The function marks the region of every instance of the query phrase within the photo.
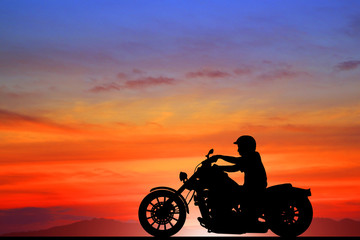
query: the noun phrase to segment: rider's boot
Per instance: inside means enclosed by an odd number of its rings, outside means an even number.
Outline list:
[[[258,216],[259,218],[259,215],[256,210],[257,209],[249,207],[245,209],[244,208],[243,215],[244,222],[247,232],[267,232],[266,222],[260,222]]]
[[[199,221],[200,225],[204,227],[208,227],[208,221],[207,221],[203,218],[202,217],[198,217],[197,220]]]
[[[264,222],[260,222],[256,216],[247,216],[246,219],[245,223],[247,232],[267,232],[268,228],[267,230],[266,223]]]

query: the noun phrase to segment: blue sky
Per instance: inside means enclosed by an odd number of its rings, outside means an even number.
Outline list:
[[[359,24],[359,3],[355,1],[229,1],[225,3],[218,1],[16,1],[1,1],[2,9],[0,29],[2,33],[2,52],[21,51],[39,54],[45,54],[49,51],[59,52],[60,58],[74,58],[66,55],[72,53],[89,56],[85,64],[94,64],[91,59],[94,55],[104,57],[107,64],[131,65],[137,63],[146,66],[154,65],[172,68],[180,63],[184,67],[220,64],[227,66],[247,62],[263,60],[275,60],[292,63],[293,62],[306,61],[316,65],[320,62],[330,64],[352,59],[354,54],[359,52],[358,42],[360,35]]]

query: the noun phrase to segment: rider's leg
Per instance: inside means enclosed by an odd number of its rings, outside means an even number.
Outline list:
[[[246,228],[251,231],[265,231],[265,227],[264,223],[259,221],[260,214],[259,210],[261,207],[261,202],[262,192],[251,191],[247,191],[246,197],[243,206],[242,210],[244,214],[243,215],[246,224]]]

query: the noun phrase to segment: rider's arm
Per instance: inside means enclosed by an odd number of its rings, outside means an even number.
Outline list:
[[[227,156],[223,155],[216,155],[217,157],[227,162],[237,164],[235,163],[239,163],[239,160],[242,158],[240,157]]]
[[[234,172],[239,171],[239,170],[238,166],[234,165],[230,166],[216,166],[221,170],[227,172]]]

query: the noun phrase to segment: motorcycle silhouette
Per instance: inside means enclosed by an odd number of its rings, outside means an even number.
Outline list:
[[[312,206],[308,198],[311,194],[310,189],[303,189],[294,187],[289,183],[282,184],[269,187],[259,196],[256,205],[257,215],[260,225],[255,228],[248,226],[244,207],[242,207],[242,199],[235,197],[232,202],[231,211],[229,211],[227,221],[217,221],[215,211],[216,205],[212,204],[214,180],[218,177],[229,177],[224,172],[213,166],[209,157],[213,152],[212,148],[207,155],[207,159],[196,166],[194,174],[188,179],[186,173],[181,172],[179,177],[183,184],[178,190],[162,186],[151,189],[149,194],[143,199],[139,207],[138,216],[141,225],[147,233],[157,237],[168,237],[177,233],[183,226],[185,222],[187,213],[189,213],[189,204],[194,198],[194,204],[199,207],[200,212],[202,216],[199,219],[201,226],[207,228],[208,232],[219,233],[239,234],[250,233],[266,233],[269,229],[274,233],[282,237],[295,237],[305,232],[310,225],[313,217],[313,213]],[[186,199],[182,194],[185,190],[189,190]],[[232,189],[232,194],[236,196],[236,189]]]

